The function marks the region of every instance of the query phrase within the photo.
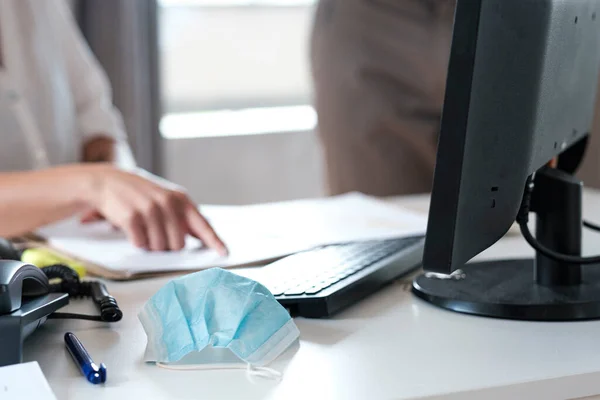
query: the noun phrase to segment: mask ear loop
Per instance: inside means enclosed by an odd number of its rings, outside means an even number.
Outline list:
[[[251,382],[255,383],[254,377],[263,378],[263,379],[280,381],[283,375],[282,373],[271,368],[265,367],[255,367],[248,363],[247,369],[247,373],[248,377]]]
[[[248,366],[236,365],[173,365],[157,362],[156,365],[160,368],[176,371],[188,371],[211,370],[237,370],[246,369],[249,380],[253,383],[256,383],[255,378],[261,378],[269,380],[274,380],[281,381],[283,374],[280,372],[271,368],[265,367],[257,367],[250,364],[246,365]]]

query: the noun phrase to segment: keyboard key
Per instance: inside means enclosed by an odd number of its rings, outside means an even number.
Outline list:
[[[315,282],[310,286],[306,288],[305,289],[305,293],[307,293],[311,290],[314,290],[315,288],[319,288],[321,287],[320,283]]]
[[[368,256],[370,257],[366,257],[364,261],[364,264],[368,264],[369,265],[375,263],[380,258],[373,256]]]
[[[279,296],[283,294],[288,289],[272,288],[274,289],[269,289],[274,296]]]
[[[318,293],[324,289],[319,286],[314,286],[305,291],[305,294],[309,295],[313,295]]]
[[[332,278],[333,279],[328,279],[328,280],[322,283],[323,287],[323,288],[327,288],[327,287],[331,286],[339,281],[338,279]]]
[[[297,296],[301,295],[305,293],[305,290],[302,288],[295,288],[287,291],[282,295],[287,296]]]
[[[312,279],[307,278],[303,277],[299,277],[296,281],[294,281],[292,285],[289,287],[306,286],[308,285],[306,284],[312,281]]]
[[[315,276],[311,279],[310,279],[309,283],[312,283],[314,286],[314,283],[318,283],[322,281],[327,279],[327,276],[323,274],[320,274]]]
[[[346,272],[342,272],[344,273],[341,273],[336,277],[338,282],[339,281],[340,281],[346,278],[352,274]]]
[[[343,270],[347,268],[350,264],[346,262],[344,262],[336,265],[329,269],[332,271],[338,271],[338,272]]]
[[[361,264],[360,260],[356,259],[354,259],[346,263],[345,262],[345,266],[348,268],[352,268],[361,265]]]
[[[315,284],[314,288],[319,288],[317,289],[322,290],[329,286],[325,283],[320,283],[316,285]]]

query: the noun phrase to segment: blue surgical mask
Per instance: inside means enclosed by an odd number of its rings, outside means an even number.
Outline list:
[[[190,353],[199,352],[208,347],[227,348],[248,365],[260,367],[271,363],[298,339],[300,333],[289,314],[263,285],[222,269],[211,269],[174,279],[161,288],[145,305],[139,314],[139,318],[148,337],[145,360],[160,363],[176,363]]]

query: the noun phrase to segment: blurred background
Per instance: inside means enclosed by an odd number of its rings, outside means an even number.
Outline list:
[[[242,203],[320,196],[323,190],[321,160],[315,135],[316,115],[311,105],[311,82],[309,70],[308,47],[315,0],[257,0],[251,1],[229,0],[160,0],[160,53],[164,114],[161,125],[161,133],[164,140],[163,166],[166,177],[187,187],[196,198],[203,202]]]
[[[158,0],[154,11],[154,1],[138,0],[75,0],[73,4],[85,35],[113,82],[116,104],[124,114],[136,156],[142,166],[186,187],[196,201],[204,203],[241,204],[321,196],[324,192],[322,159],[315,131],[317,119],[312,104],[309,52],[309,41],[316,0]],[[159,96],[159,103],[153,106],[161,125],[156,137],[150,137],[147,127],[153,120],[146,115],[153,109],[146,104],[151,96]],[[116,26],[112,40],[105,29],[107,21]],[[152,54],[152,41],[154,33],[158,42],[158,54]],[[156,70],[152,72],[151,62],[159,62]],[[151,87],[157,82],[161,90],[153,91]],[[139,81],[144,72],[147,78]],[[154,17],[159,24],[153,26]]]
[[[201,203],[243,204],[322,196],[327,194],[326,175],[339,183],[331,192],[358,190],[378,196],[426,192],[430,189],[450,45],[454,0],[391,0],[349,1],[323,0],[317,14],[318,0],[70,0],[83,33],[112,82],[115,104],[123,113],[130,141],[139,165],[186,187],[194,199]],[[324,156],[316,128],[317,124],[311,70],[311,37],[313,33],[319,48],[315,65],[321,68],[317,80],[329,123],[326,136],[321,112],[321,137],[327,136],[328,172],[324,166]],[[600,135],[595,134],[580,174],[588,186],[600,187]],[[594,126],[600,126],[600,112]]]

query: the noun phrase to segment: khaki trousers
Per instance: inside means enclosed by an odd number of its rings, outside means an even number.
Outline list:
[[[312,69],[315,86],[315,105],[319,119],[319,133],[325,157],[329,190],[331,194],[358,191],[380,196],[427,192],[431,190],[440,120],[444,97],[451,38],[455,0],[321,0],[317,10],[312,39]]]
[[[432,184],[438,133],[444,96],[451,39],[455,0],[321,0],[317,11],[312,40],[312,67],[315,86],[315,103],[319,118],[319,133],[324,149],[327,171],[327,179],[330,194],[358,191],[381,196],[428,192]],[[599,92],[591,138],[585,159],[578,173],[586,186],[600,188],[600,80]]]
[[[599,80],[597,100],[595,110],[595,114],[591,137],[588,143],[588,146],[585,157],[578,173],[580,179],[582,179],[586,187],[600,188],[600,80]]]

